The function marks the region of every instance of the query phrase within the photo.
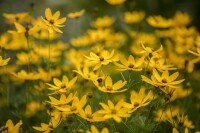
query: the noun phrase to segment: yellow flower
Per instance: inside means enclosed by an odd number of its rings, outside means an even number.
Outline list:
[[[88,104],[85,108],[85,110],[81,109],[79,112],[80,116],[84,119],[91,122],[95,122],[104,121],[104,119],[100,116],[99,115],[97,112],[93,113],[92,112],[91,106],[89,105]]]
[[[178,27],[183,26],[187,26],[191,21],[191,16],[190,18],[189,14],[179,11],[178,10],[173,18],[173,26],[180,26]]]
[[[157,28],[168,28],[172,26],[173,24],[173,20],[171,19],[166,19],[161,16],[151,16],[147,18],[147,21],[149,24],[150,25]]]
[[[140,71],[142,70],[142,66],[144,59],[142,56],[139,60],[138,58],[138,61],[135,61],[134,57],[131,55],[130,54],[127,61],[126,58],[124,56],[120,56],[119,59],[121,63],[121,64],[115,62],[114,64],[119,67],[118,68],[117,70],[122,71],[130,70],[131,71]]]
[[[1,133],[20,133],[20,126],[22,125],[22,121],[20,120],[15,126],[12,121],[13,120],[8,119],[5,126],[2,127],[4,128],[0,131],[4,131]]]
[[[49,86],[51,87],[47,89],[54,91],[56,91],[51,94],[59,93],[65,93],[70,91],[72,87],[75,83],[77,79],[77,77],[75,77],[71,80],[69,81],[68,77],[67,76],[63,76],[62,79],[62,81],[58,80],[60,79],[55,78],[53,79],[54,85],[47,83],[48,87]]]
[[[65,105],[71,102],[74,98],[76,94],[75,92],[74,96],[71,92],[66,98],[66,94],[61,94],[60,99],[58,100],[55,98],[51,96],[49,96],[50,101],[45,101],[48,103],[52,105],[52,106],[56,106]]]
[[[25,65],[30,63],[31,64],[35,64],[39,62],[39,58],[37,54],[33,51],[31,51],[28,53],[23,52],[17,53],[17,56],[16,54],[17,59],[16,63],[21,65]]]
[[[105,1],[112,5],[119,5],[123,4],[126,0],[107,0]]]
[[[180,113],[175,117],[177,117],[176,121],[176,125],[178,128],[179,125],[183,126],[187,128],[193,129],[195,127],[192,123],[192,121],[188,120],[188,115],[184,115],[182,112],[180,115]]]
[[[124,15],[124,21],[129,24],[137,23],[141,22],[144,18],[145,17],[145,13],[142,11],[134,11],[132,12],[125,12]]]
[[[153,73],[150,80],[149,78],[148,78],[142,75],[141,78],[142,76],[142,80],[154,86],[162,88],[166,87],[177,88],[177,86],[175,85],[177,85],[184,81],[186,79],[180,79],[182,80],[175,81],[178,76],[179,76],[179,72],[176,72],[171,75],[170,76],[168,70],[164,71],[161,76],[159,74],[156,69],[153,69]]]
[[[163,50],[162,44],[158,50],[154,50],[153,48],[149,47],[145,47],[143,43],[141,43],[141,45],[143,49],[142,51],[136,53],[141,54],[144,56],[149,58],[150,59],[154,57],[156,58],[160,58],[161,57],[159,53],[159,52]]]
[[[38,111],[42,110],[44,107],[41,103],[34,101],[29,102],[31,103],[27,103],[26,108],[25,116],[26,115],[28,117],[34,116],[34,114]]]
[[[114,23],[114,19],[110,17],[106,16],[98,18],[93,22],[92,21],[92,26],[98,28],[104,28],[109,27]]]
[[[99,131],[93,124],[91,127],[91,131],[87,131],[87,133],[109,133],[109,132],[108,128],[103,128],[102,131]]]
[[[79,113],[86,104],[87,102],[87,98],[86,97],[88,96],[84,95],[79,101],[79,98],[78,97],[74,97],[73,102],[72,100],[72,105],[71,106],[67,105],[56,106],[54,107],[61,111],[65,112],[69,114],[71,114],[75,113],[75,114]]]
[[[10,60],[10,58],[4,59],[3,60],[2,56],[0,56],[0,66],[4,66],[7,65],[9,60]]]
[[[141,107],[142,107],[147,105],[151,102],[149,101],[152,95],[152,94],[151,90],[150,92],[147,93],[149,94],[145,94],[145,88],[143,87],[141,87],[140,91],[138,93],[134,91],[131,92],[131,94],[130,99],[131,103],[128,103],[124,102],[123,105],[128,108],[130,108],[130,111],[129,112],[131,113],[136,110],[140,108]]]
[[[15,34],[19,33],[25,35],[23,36],[27,37],[34,34],[38,31],[39,31],[39,27],[37,25],[32,27],[27,26],[25,27],[22,25],[16,22],[14,23],[17,31],[7,31],[10,33]]]
[[[48,124],[44,123],[41,123],[41,127],[39,127],[33,126],[34,129],[38,131],[43,131],[45,133],[50,133],[52,131],[60,124],[61,120],[61,116],[56,116],[58,117],[51,117],[51,118]]]
[[[78,18],[84,14],[85,12],[85,10],[83,9],[77,12],[67,14],[68,17],[71,18]]]
[[[24,70],[19,71],[21,72],[16,73],[12,73],[13,75],[21,79],[26,80],[35,80],[39,79],[39,75],[36,73],[32,72],[28,72],[28,73]]]
[[[124,81],[120,80],[114,84],[113,84],[112,80],[110,76],[107,76],[105,80],[105,85],[103,86],[98,86],[98,89],[103,92],[110,93],[117,93],[126,91],[128,89],[118,90],[125,86],[126,82],[127,81],[122,82]]]
[[[31,19],[28,18],[31,18],[28,13],[24,12],[23,13],[19,13],[13,14],[4,13],[3,16],[7,19],[7,23],[10,24],[14,24],[15,22],[22,23],[27,22]]]
[[[196,56],[200,57],[200,47],[197,47],[196,52],[191,50],[188,50],[188,52]]]
[[[115,105],[111,102],[113,101],[108,100],[108,105],[104,104],[105,103],[100,103],[100,105],[101,105],[103,109],[96,112],[100,113],[99,114],[103,115],[104,120],[105,119],[109,119],[113,118],[116,122],[120,123],[122,121],[121,117],[128,117],[131,115],[128,113],[129,109],[124,107],[123,106],[123,100],[121,100]]]
[[[64,18],[58,19],[60,15],[60,11],[56,11],[55,15],[54,13],[53,15],[50,8],[46,8],[45,13],[45,18],[42,17],[43,20],[45,24],[44,26],[45,30],[47,27],[47,30],[51,33],[54,31],[61,33],[64,33],[57,27],[62,27],[64,26],[60,24],[63,24],[66,20],[66,18]]]
[[[117,61],[114,57],[114,50],[110,53],[107,51],[105,50],[101,52],[100,55],[96,55],[95,53],[91,52],[90,51],[90,56],[88,57],[89,56],[85,56],[89,61],[89,65],[90,63],[93,67],[94,66],[93,70],[97,70],[98,69],[103,65],[108,65],[110,62]]]

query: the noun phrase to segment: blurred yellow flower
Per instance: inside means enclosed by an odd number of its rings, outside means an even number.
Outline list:
[[[18,13],[14,14],[4,13],[3,15],[7,20],[5,21],[9,24],[14,24],[15,22],[20,23],[24,23],[30,20],[29,18],[31,18],[31,16],[29,16],[29,13],[23,12],[22,13]]]
[[[124,21],[129,24],[139,23],[143,20],[145,16],[145,12],[141,11],[135,11],[131,12],[125,12],[124,15]]]
[[[22,124],[22,120],[20,120],[15,126],[13,123],[11,119],[8,119],[5,126],[3,126],[3,129],[5,129],[0,131],[4,131],[1,133],[20,133],[20,127]]]
[[[4,59],[3,60],[2,56],[0,56],[0,66],[4,66],[7,65],[9,60],[10,60],[10,58]]]
[[[32,101],[29,103],[27,103],[26,108],[25,116],[26,115],[28,117],[34,116],[34,115],[36,112],[41,110],[44,109],[43,103],[42,105],[40,102]]]
[[[126,0],[107,0],[105,1],[112,5],[119,5],[123,4]]]
[[[103,16],[105,17],[101,17],[97,18],[93,23],[92,21],[92,26],[96,28],[104,28],[109,27],[114,23],[114,19],[108,16]]]
[[[87,133],[109,133],[109,132],[108,128],[103,128],[102,131],[99,131],[93,124],[91,127],[91,131],[87,131]]]
[[[149,25],[150,25],[156,28],[168,28],[172,26],[173,24],[173,20],[172,19],[168,19],[164,18],[161,16],[151,16],[146,19]]]
[[[55,15],[54,13],[53,15],[50,8],[46,8],[45,13],[45,18],[42,17],[43,20],[45,24],[43,28],[48,30],[50,34],[51,33],[54,31],[61,33],[64,33],[57,27],[62,27],[64,26],[60,24],[63,24],[66,20],[66,18],[64,18],[58,19],[60,15],[60,11],[56,11]]]
[[[22,79],[23,80],[35,80],[39,79],[40,75],[39,77],[38,73],[31,72],[27,72],[24,70],[22,70],[16,73],[13,72],[12,74],[18,78]]]
[[[84,14],[85,12],[85,10],[83,9],[77,12],[67,14],[68,17],[71,18],[78,18]]]

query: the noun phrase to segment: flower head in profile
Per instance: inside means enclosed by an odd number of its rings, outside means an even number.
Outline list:
[[[168,19],[164,18],[161,16],[151,16],[147,18],[147,20],[148,24],[154,27],[159,28],[168,28],[172,26],[173,24],[173,20],[172,19]]]
[[[118,90],[125,86],[126,82],[127,81],[122,82],[124,81],[120,80],[114,84],[113,84],[112,80],[110,76],[107,76],[105,80],[105,85],[103,86],[98,86],[98,89],[103,92],[108,93],[117,93],[126,91],[127,89]]]
[[[4,13],[3,15],[7,20],[5,21],[9,24],[14,24],[15,22],[20,23],[28,22],[26,21],[30,19],[26,19],[31,17],[29,15],[27,12],[23,12],[21,13],[12,14],[8,13]]]
[[[59,19],[60,15],[60,11],[56,11],[56,13],[52,14],[51,10],[50,8],[46,8],[45,13],[45,18],[42,17],[42,19],[44,22],[43,28],[47,29],[51,34],[54,30],[55,31],[60,33],[64,33],[57,27],[63,27],[63,25],[62,25],[66,20],[66,18],[63,18]]]
[[[102,115],[103,115],[104,120],[105,119],[109,119],[113,118],[116,122],[120,123],[122,121],[122,117],[128,117],[131,115],[128,113],[129,109],[124,107],[123,106],[123,100],[121,100],[115,105],[111,102],[113,101],[108,100],[108,105],[104,104],[105,103],[100,103],[100,105],[101,105],[103,109],[98,111],[97,112]]]
[[[85,12],[85,10],[83,9],[81,10],[80,11],[67,14],[68,17],[71,18],[78,18],[84,14]]]
[[[124,21],[129,24],[139,23],[140,22],[144,19],[145,15],[146,14],[142,11],[134,11],[132,12],[125,12],[124,15]]]
[[[7,64],[10,59],[11,58],[3,59],[2,56],[0,56],[0,66],[4,66],[7,65]]]
[[[20,133],[20,126],[22,125],[22,121],[20,120],[15,126],[14,123],[11,121],[13,120],[8,119],[5,126],[2,127],[0,131],[2,131],[2,133]]]
[[[105,1],[112,5],[119,5],[123,4],[126,0],[107,0]]]
[[[108,17],[110,16],[103,16],[105,17],[101,17],[97,18],[93,23],[92,21],[92,26],[96,28],[103,28],[110,27],[114,22],[114,18]]]
[[[136,61],[135,60],[133,56],[131,54],[128,58],[128,61],[124,56],[120,56],[119,59],[119,61],[122,63],[116,63],[118,62],[113,63],[119,68],[116,70],[123,71],[129,70],[132,71],[140,71],[142,70],[142,66],[144,59],[143,57],[142,57]]]
[[[37,74],[39,73],[29,72],[24,71],[26,70],[22,70],[16,73],[11,73],[18,78],[22,79],[23,80],[36,80],[40,78],[41,77]]]

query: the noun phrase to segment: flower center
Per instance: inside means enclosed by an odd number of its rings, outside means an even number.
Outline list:
[[[138,104],[140,103],[136,102],[134,103],[134,107],[136,107],[140,105]]]
[[[162,79],[162,83],[167,83],[167,80],[166,79]]]
[[[51,19],[49,22],[50,24],[54,24],[54,20]]]
[[[86,117],[90,119],[94,118],[93,117],[93,115],[91,114],[86,114]]]
[[[66,86],[65,84],[61,84],[61,86],[59,86],[63,89],[67,87]]]
[[[103,57],[100,57],[100,60],[101,62],[105,60],[104,59]]]
[[[112,109],[111,112],[111,114],[116,114],[118,112],[114,109]]]
[[[133,68],[134,66],[131,62],[128,66],[129,68]]]

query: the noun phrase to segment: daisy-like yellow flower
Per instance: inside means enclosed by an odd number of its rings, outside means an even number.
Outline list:
[[[147,18],[147,20],[148,24],[154,27],[159,28],[168,28],[172,26],[173,24],[173,20],[172,19],[168,19],[164,18],[161,16],[151,16]]]
[[[136,53],[141,54],[144,56],[149,58],[150,59],[154,57],[156,58],[160,58],[161,57],[159,53],[159,52],[163,50],[162,44],[158,50],[154,50],[153,48],[149,47],[145,47],[143,43],[141,43],[141,45],[143,49],[142,51]]]
[[[99,115],[97,112],[92,113],[92,109],[90,105],[87,105],[85,108],[85,110],[81,109],[79,112],[79,115],[84,119],[91,122],[95,122],[104,121],[104,119],[100,116]]]
[[[85,10],[83,9],[77,12],[67,14],[68,17],[71,18],[78,18],[84,14],[85,12]]]
[[[125,86],[125,84],[128,82],[124,81],[124,82],[121,80],[120,80],[114,84],[113,84],[112,80],[110,76],[107,76],[105,80],[105,85],[103,86],[98,86],[98,89],[103,92],[108,93],[117,93],[126,91],[127,89],[118,90]]]
[[[149,78],[148,78],[142,75],[141,78],[142,76],[142,80],[154,86],[162,88],[166,87],[177,88],[177,86],[175,86],[183,82],[186,79],[180,79],[182,80],[175,81],[179,75],[179,72],[176,72],[171,75],[170,76],[168,70],[164,71],[161,76],[156,69],[153,69],[153,73],[150,80]]]
[[[108,100],[108,105],[104,104],[105,103],[100,103],[100,105],[101,105],[103,109],[98,111],[97,112],[102,115],[103,115],[104,120],[105,119],[109,119],[113,118],[116,122],[120,123],[122,121],[122,117],[128,117],[131,115],[128,113],[129,109],[124,107],[123,106],[123,100],[121,100],[115,105],[111,102],[113,101]]]
[[[34,129],[38,131],[43,131],[45,133],[50,133],[52,131],[60,124],[61,120],[61,116],[57,116],[59,117],[51,117],[51,118],[48,124],[44,123],[41,123],[41,127],[39,127],[33,126]]]
[[[45,23],[44,28],[46,29],[51,33],[54,31],[61,33],[64,33],[57,27],[62,27],[64,26],[60,24],[63,24],[66,20],[66,18],[64,18],[58,19],[60,15],[60,11],[56,11],[56,13],[52,14],[51,10],[50,8],[46,8],[45,13],[45,18],[42,17],[42,19],[44,22]]]
[[[112,5],[119,5],[123,4],[126,0],[107,0],[105,1]]]
[[[5,21],[9,24],[14,24],[15,22],[22,23],[27,22],[27,20],[30,20],[26,18],[30,18],[29,14],[25,12],[21,12],[23,13],[9,14],[11,13],[4,13],[3,15],[7,20]]]
[[[62,81],[56,78],[53,78],[54,85],[47,83],[48,87],[49,86],[51,87],[47,89],[54,91],[52,94],[59,93],[65,93],[70,91],[72,87],[75,83],[77,79],[77,77],[75,77],[71,80],[69,81],[68,77],[64,75],[62,78]]]
[[[55,98],[51,96],[49,96],[50,101],[45,101],[48,103],[52,105],[53,106],[65,105],[71,102],[74,98],[76,94],[75,92],[74,96],[71,92],[66,98],[66,94],[61,94],[60,99],[58,100]]]
[[[184,115],[183,113],[178,113],[180,114],[176,115],[176,119],[177,117],[176,121],[175,125],[176,123],[176,127],[178,127],[178,125],[182,125],[187,128],[193,129],[195,127],[192,122],[193,121],[188,120],[188,115]]]
[[[6,125],[1,128],[2,133],[20,133],[20,126],[22,125],[22,121],[20,120],[15,126],[12,121],[13,120],[8,119],[6,123]]]
[[[92,52],[90,52],[90,56],[88,57],[89,56],[85,56],[89,61],[88,63],[92,65],[93,66],[94,66],[93,70],[97,70],[98,69],[103,65],[107,65],[111,62],[117,61],[116,57],[115,59],[114,56],[114,51],[113,49],[111,53],[108,52],[110,51],[105,50],[103,51],[98,55]]]
[[[61,111],[65,112],[69,114],[74,114],[72,113],[76,114],[79,113],[86,104],[87,102],[87,96],[85,95],[80,99],[80,101],[78,97],[74,97],[72,103],[71,107],[70,105],[66,105],[56,106],[54,107]]]
[[[129,24],[139,23],[140,22],[144,19],[145,15],[146,14],[142,11],[134,11],[132,12],[125,12],[124,15],[124,21]]]
[[[137,93],[136,91],[132,91],[131,94],[130,99],[131,103],[127,103],[125,102],[123,103],[124,107],[130,108],[130,111],[129,112],[131,113],[140,108],[141,107],[148,105],[150,102],[150,98],[152,97],[152,93],[150,90],[150,93],[149,91],[147,95],[145,92],[145,88],[143,87],[141,87],[140,91]]]
[[[3,60],[2,56],[0,56],[0,66],[4,66],[7,65],[9,60],[10,60],[10,58],[4,59]]]
[[[173,128],[172,133],[179,133],[179,131],[175,128]],[[184,133],[189,133],[188,128],[185,128]]]
[[[91,131],[87,131],[87,133],[109,133],[109,132],[108,128],[103,128],[102,131],[99,131],[93,124],[91,127]]]
[[[114,64],[119,68],[116,70],[123,71],[129,70],[132,71],[140,71],[142,70],[142,66],[144,59],[143,57],[142,57],[136,61],[135,60],[133,56],[131,54],[128,58],[128,61],[124,56],[120,56],[119,59],[119,61],[122,63],[120,64],[116,62]]]

